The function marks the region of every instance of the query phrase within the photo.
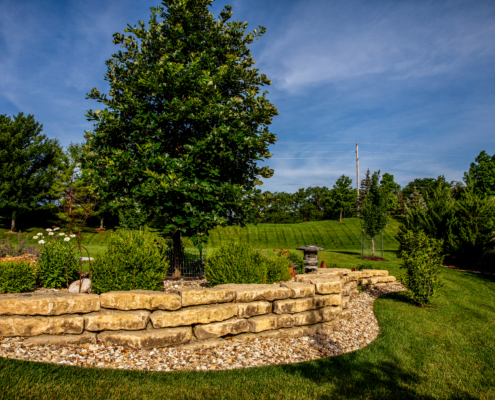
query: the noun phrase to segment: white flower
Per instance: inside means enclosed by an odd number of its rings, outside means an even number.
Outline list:
[[[40,240],[39,242],[38,240],[38,244],[43,244],[46,242],[44,240]]]
[[[65,236],[65,233],[59,233],[59,236]]]
[[[37,236],[43,236],[43,233],[38,233]]]
[[[53,232],[49,232],[48,235],[51,236],[55,234]]]
[[[60,229],[61,228],[57,227],[53,229],[55,231]]]
[[[51,232],[53,230],[49,228],[46,229],[47,232]]]
[[[37,240],[38,238],[38,236],[33,236],[33,239]]]
[[[70,237],[73,238],[77,236],[75,234],[71,234]]]
[[[69,237],[65,237],[64,240],[65,241],[70,241],[70,238]]]

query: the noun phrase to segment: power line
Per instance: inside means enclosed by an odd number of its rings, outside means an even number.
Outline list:
[[[397,144],[383,143],[367,142],[358,142],[361,144],[380,145],[389,146],[393,146],[416,147],[438,148],[465,149],[479,149],[479,147],[465,147],[467,146],[459,147],[436,146],[426,145],[419,145]],[[356,142],[313,142],[310,141],[306,142],[278,142],[275,144],[353,144]]]
[[[452,157],[472,157],[472,155],[444,155],[434,154],[412,153],[398,153],[382,152],[362,151],[360,152],[364,152],[374,154],[380,154],[403,155],[414,155],[429,156]],[[355,151],[299,151],[295,150],[297,151],[277,151],[277,153],[355,153]]]
[[[360,157],[360,159],[379,160],[401,161],[406,162],[438,162],[442,163],[451,162],[457,161],[455,160],[442,161],[430,160],[426,160],[424,159],[420,160],[416,160],[394,159],[382,158],[366,157]],[[320,159],[329,160],[329,158],[321,157],[314,157],[310,158],[271,158],[268,160],[311,160]],[[355,157],[333,157],[330,159],[355,159]]]

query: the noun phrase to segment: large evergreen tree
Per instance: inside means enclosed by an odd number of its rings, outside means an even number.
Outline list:
[[[135,210],[135,215],[142,215],[160,224],[165,232],[173,235],[176,268],[181,232],[199,239],[216,225],[243,225],[256,216],[256,202],[261,192],[254,187],[261,183],[258,178],[270,178],[274,172],[267,167],[259,168],[257,162],[270,157],[268,146],[276,141],[276,136],[267,130],[273,116],[278,115],[277,110],[266,97],[266,92],[260,95],[259,87],[271,84],[269,79],[251,66],[255,63],[247,46],[266,32],[263,26],[245,35],[246,22],[227,22],[232,16],[231,6],[226,6],[216,21],[208,8],[214,0],[163,0],[161,6],[152,9],[148,28],[143,21],[124,30],[127,34],[114,33],[114,43],[122,47],[107,63],[108,69],[105,78],[111,87],[108,96],[93,88],[88,97],[104,104],[104,110],[89,110],[87,116],[95,125],[93,132],[87,132],[87,155],[85,166],[94,172],[101,193],[114,207]]]
[[[56,139],[48,139],[42,132],[42,125],[34,119],[33,115],[24,116],[22,112],[12,118],[5,115],[0,115],[0,207],[2,214],[7,215],[11,218],[11,233],[15,230],[16,219],[27,212],[41,208],[58,197],[55,185],[63,155],[61,147]]]

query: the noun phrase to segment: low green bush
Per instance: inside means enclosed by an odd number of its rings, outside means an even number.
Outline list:
[[[101,293],[112,291],[124,291],[137,289],[150,290],[159,290],[163,285],[163,281],[169,267],[169,263],[164,250],[166,247],[162,240],[154,238],[142,231],[121,231],[110,236],[107,250],[97,254],[91,268],[92,292]]]
[[[298,254],[294,252],[289,252],[287,255],[287,257],[290,261],[296,265],[295,268],[300,273],[304,273],[304,264],[302,255]]]
[[[402,283],[409,289],[406,293],[414,302],[423,307],[429,305],[432,298],[436,296],[441,285],[438,275],[443,262],[443,241],[428,237],[423,231],[417,232],[407,231],[405,232],[400,232],[397,237],[399,242],[398,256],[402,261],[401,269],[405,269],[406,273],[401,278]]]
[[[252,247],[248,243],[227,242],[211,255],[207,259],[205,265],[205,277],[213,286],[221,284],[234,283],[272,283],[291,279],[289,268],[293,265],[287,257],[288,255],[268,256],[265,251],[261,251]]]
[[[371,263],[363,263],[365,264],[360,264],[355,267],[356,271],[361,271],[367,269],[371,270],[376,269]]]
[[[66,288],[68,279],[69,284],[79,278],[79,263],[76,257],[76,251],[69,252],[76,243],[67,236],[56,235],[52,238],[42,239],[37,243],[41,244],[40,255],[37,264],[38,276],[41,286],[45,288]],[[37,234],[38,238],[43,236]]]
[[[19,293],[33,290],[36,279],[34,268],[35,267],[26,261],[15,262],[4,262],[0,263],[0,293]]]

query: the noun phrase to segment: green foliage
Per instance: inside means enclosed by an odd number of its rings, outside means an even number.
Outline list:
[[[328,214],[339,215],[340,219],[340,222],[342,222],[342,217],[343,213],[350,211],[351,208],[355,206],[357,194],[355,189],[352,188],[352,179],[342,174],[338,179],[334,185],[327,198],[327,202]]]
[[[112,291],[122,291],[138,289],[149,290],[160,290],[163,280],[166,275],[169,265],[165,251],[166,245],[160,240],[154,238],[142,231],[125,231],[121,230],[109,237],[107,250],[97,254],[91,268],[92,292],[101,293]]]
[[[443,241],[428,237],[423,231],[417,232],[408,231],[398,233],[399,246],[398,253],[398,257],[402,259],[401,269],[405,269],[406,273],[401,278],[403,284],[409,289],[407,293],[410,298],[419,305],[423,307],[429,305],[432,298],[436,296],[442,285],[438,276],[439,270],[442,265],[443,261],[442,249]]]
[[[399,212],[401,205],[399,202],[400,185],[394,181],[394,176],[388,173],[384,173],[380,182],[381,187],[385,197],[386,197],[386,210],[392,213],[396,213]]]
[[[416,232],[423,231],[430,237],[442,240],[445,254],[473,262],[485,251],[489,248],[490,239],[495,228],[495,199],[488,197],[481,197],[472,192],[469,188],[463,188],[462,193],[458,194],[459,200],[454,198],[455,193],[450,188],[448,184],[444,185],[439,185],[430,191],[426,198],[423,206],[418,203],[408,209],[401,230],[404,234],[409,230]]]
[[[161,226],[164,233],[182,233],[189,237],[205,235],[216,225],[243,225],[256,217],[255,201],[260,195],[256,186],[261,184],[260,177],[269,178],[274,172],[268,167],[257,167],[257,162],[270,157],[268,147],[276,141],[276,136],[268,131],[268,126],[278,112],[266,96],[267,92],[260,93],[260,87],[271,84],[271,80],[251,66],[255,63],[247,46],[264,34],[266,29],[261,27],[245,35],[246,23],[238,21],[226,23],[232,16],[231,6],[226,6],[217,22],[208,8],[212,0],[164,0],[161,6],[152,8],[149,24],[142,22],[125,29],[125,34],[115,33],[113,43],[122,47],[107,63],[108,68],[105,78],[111,87],[108,96],[93,88],[87,97],[104,104],[104,110],[88,110],[87,118],[95,123],[93,132],[87,131],[84,167],[91,170],[102,201],[119,210],[132,209]]]
[[[366,188],[366,196],[362,200],[360,206],[360,215],[362,219],[362,224],[364,232],[372,238],[372,254],[374,257],[374,237],[380,233],[384,229],[387,224],[386,205],[386,195],[379,185],[380,171],[374,172],[370,178],[368,169],[366,180],[365,178]]]
[[[33,265],[25,261],[18,262],[4,262],[0,263],[0,293],[19,293],[33,290],[35,284],[36,278]]]
[[[42,133],[42,125],[34,120],[32,114],[25,117],[23,113],[19,113],[13,120],[5,115],[0,115],[0,207],[3,215],[11,216],[11,230],[15,230],[15,222],[16,218],[30,211],[48,207],[47,202],[58,198],[58,194],[55,188],[55,184],[58,174],[58,169],[63,155],[61,147],[56,139],[49,139]]]
[[[295,267],[299,272],[300,273],[304,273],[304,267],[303,256],[295,252],[289,252],[287,255],[287,257],[290,261],[296,265],[296,267]]]
[[[481,197],[491,197],[495,196],[495,155],[490,156],[483,150],[476,158],[474,163],[471,163],[469,171],[464,173],[464,180],[466,184],[472,188],[474,193]]]
[[[402,192],[404,197],[408,198],[412,195],[414,191],[418,191],[424,199],[431,194],[432,190],[434,190],[440,186],[441,187],[447,186],[450,188],[452,185],[448,183],[443,175],[441,175],[436,178],[417,178],[409,183],[403,188]]]
[[[374,264],[368,263],[362,263],[364,264],[360,264],[355,267],[356,271],[361,271],[366,269],[366,270],[370,269],[368,270],[378,269],[372,265]]]
[[[69,284],[73,281],[80,277],[78,273],[80,267],[79,263],[76,257],[78,255],[75,249],[71,254],[70,251],[76,244],[75,240],[65,241],[63,236],[57,235],[51,239],[44,239],[42,235],[38,233],[37,237],[44,243],[41,243],[40,256],[37,262],[37,268],[41,285],[45,288],[67,288],[67,279]]]
[[[225,243],[216,251],[212,255],[208,256],[205,265],[205,277],[213,286],[222,284],[233,283],[271,283],[290,280],[290,274],[289,269],[292,265],[286,254],[278,256],[270,256],[266,254],[266,250],[262,251],[254,248],[248,244],[230,241]]]

